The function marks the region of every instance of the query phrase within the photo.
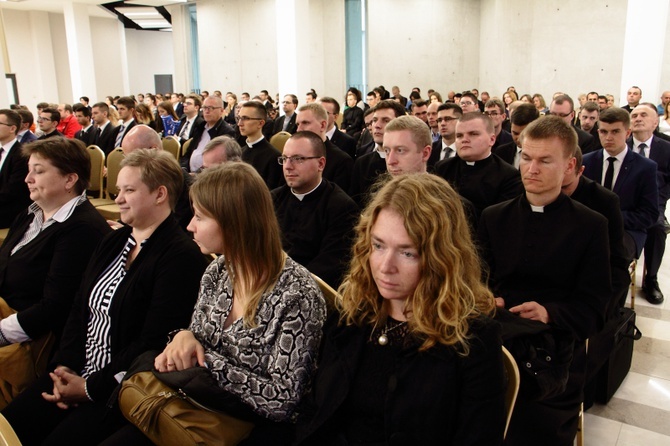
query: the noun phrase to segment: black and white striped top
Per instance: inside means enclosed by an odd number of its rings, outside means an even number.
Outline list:
[[[129,253],[137,244],[131,233],[122,251],[99,277],[97,282],[94,286],[89,297],[89,317],[87,330],[86,351],[86,362],[81,376],[87,378],[93,373],[105,367],[111,360],[111,343],[110,332],[111,320],[110,313],[111,303],[115,293],[127,272],[126,267]],[[143,240],[142,245],[148,240]]]

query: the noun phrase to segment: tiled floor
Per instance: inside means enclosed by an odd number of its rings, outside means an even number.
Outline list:
[[[635,308],[637,315],[637,325],[644,336],[635,345],[631,370],[621,386],[607,405],[595,405],[587,411],[584,422],[585,446],[670,446],[670,245],[668,245],[659,275],[659,284],[665,295],[665,302],[660,305],[652,305],[647,302],[642,292],[638,289],[635,301]],[[638,262],[637,283],[641,285],[642,273],[642,262]]]

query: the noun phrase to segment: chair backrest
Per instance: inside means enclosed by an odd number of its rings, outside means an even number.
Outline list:
[[[520,376],[518,367],[514,358],[508,350],[503,346],[502,348],[504,365],[508,381],[505,397],[506,419],[505,436],[511,419],[520,384]]]
[[[324,295],[325,300],[327,305],[327,309],[329,313],[335,309],[335,302],[341,299],[341,296],[337,292],[337,291],[316,275],[312,273],[312,276]]]
[[[191,138],[184,142],[184,143],[181,148],[181,154],[180,152],[181,157],[185,156],[192,141],[192,138]]]
[[[4,416],[0,414],[0,446],[21,446],[21,442],[11,426]]]
[[[107,198],[111,199],[111,197],[117,195],[117,186],[116,186],[118,174],[120,170],[120,164],[125,156],[123,152],[120,148],[118,148],[109,153],[107,163],[107,183],[106,188]]]
[[[97,198],[102,198],[104,193],[103,178],[104,173],[105,155],[104,151],[94,144],[87,147],[87,148],[91,161],[91,174],[89,182],[90,182],[90,190],[97,191]]]
[[[178,161],[180,157],[180,144],[177,138],[173,136],[169,136],[162,139],[162,146],[164,150],[173,155]]]
[[[274,147],[278,150],[283,153],[283,149],[286,142],[291,136],[290,132],[281,131],[276,134],[272,136],[269,142]]]

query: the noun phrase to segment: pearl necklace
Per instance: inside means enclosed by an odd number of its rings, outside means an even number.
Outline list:
[[[385,327],[383,331],[379,337],[378,338],[378,344],[382,346],[387,345],[389,341],[387,334],[397,329],[406,325],[408,321],[404,321],[390,328],[389,327]]]

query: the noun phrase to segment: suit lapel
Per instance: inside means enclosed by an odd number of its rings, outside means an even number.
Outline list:
[[[615,183],[613,187],[613,191],[618,195],[621,195],[621,190],[626,182],[629,175],[635,162],[635,154],[630,150],[626,155],[623,162]]]

